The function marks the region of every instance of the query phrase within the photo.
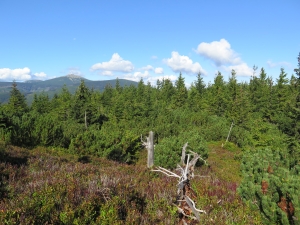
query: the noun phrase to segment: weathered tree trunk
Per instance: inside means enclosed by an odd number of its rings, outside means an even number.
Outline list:
[[[147,139],[148,143],[147,144],[148,155],[147,160],[147,167],[150,168],[154,165],[154,142],[153,144],[154,140],[154,134],[151,130],[149,133],[149,137]]]
[[[206,162],[201,156],[194,152],[190,151],[194,157],[190,160],[191,154],[187,154],[187,161],[185,164],[186,150],[188,146],[187,142],[182,149],[182,156],[181,158],[182,168],[179,164],[177,169],[182,173],[179,175],[173,172],[162,167],[157,167],[157,169],[151,171],[163,172],[161,173],[165,174],[170,177],[174,177],[178,178],[179,183],[177,185],[178,189],[177,192],[178,194],[176,204],[173,204],[177,207],[179,215],[179,225],[187,225],[198,224],[200,221],[200,213],[207,213],[203,210],[197,209],[195,203],[196,196],[196,192],[192,189],[190,184],[190,180],[194,178],[194,169],[196,162],[200,159]]]
[[[232,128],[234,124],[233,121],[230,127],[230,130],[229,130],[227,138],[225,143],[228,142],[228,141]]]

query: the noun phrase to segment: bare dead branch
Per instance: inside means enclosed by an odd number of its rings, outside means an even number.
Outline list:
[[[174,204],[172,205],[176,206],[177,209],[179,213],[180,213],[186,217],[190,218],[194,220],[197,220],[197,218],[193,216],[187,215],[182,208],[178,207],[178,206]]]
[[[186,150],[187,146],[188,148],[188,143],[189,142],[185,143],[182,149],[181,164],[184,165],[185,164]]]
[[[200,213],[206,213],[206,211],[202,210],[196,208],[195,203],[191,198],[192,196],[196,196],[192,193],[196,193],[190,188],[190,179],[194,178],[194,168],[196,164],[199,159],[203,160],[206,165],[206,161],[198,154],[192,151],[190,151],[192,154],[187,154],[187,160],[185,165],[186,151],[188,146],[188,142],[182,147],[181,165],[183,166],[177,165],[176,171],[177,170],[181,173],[179,175],[169,170],[162,167],[157,167],[157,169],[151,171],[160,172],[170,177],[176,177],[178,180],[177,188],[178,186],[177,195],[178,193],[177,200],[177,205],[174,204],[177,208],[179,214],[183,216],[180,220],[180,224],[190,224],[196,221],[200,221]],[[191,160],[191,155],[193,156]]]
[[[180,179],[181,177],[178,175],[166,169],[161,167],[156,167],[159,168],[155,170],[151,170],[151,171],[164,173],[166,175],[170,177],[176,177]]]
[[[195,211],[206,214],[206,211],[204,210],[197,209],[195,206],[195,202],[190,198],[187,196],[185,196],[185,199],[189,205],[189,201],[192,205],[192,206],[195,210]],[[189,206],[191,207],[190,204]]]

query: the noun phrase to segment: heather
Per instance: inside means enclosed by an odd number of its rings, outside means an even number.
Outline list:
[[[42,148],[38,148],[31,150],[7,146],[1,165],[1,192],[0,217],[3,224],[134,224],[175,224],[177,220],[176,208],[172,206],[176,195],[176,179],[152,172],[145,165],[146,152],[141,152],[140,158],[136,165],[128,165],[96,157],[84,157],[64,154],[57,154],[57,150]],[[234,154],[225,149],[212,145],[212,157],[208,159],[210,166],[196,169],[196,176],[192,183],[197,195],[197,205],[207,211],[207,215],[201,215],[202,224],[221,224],[225,221],[229,224],[261,224],[259,215],[243,204],[236,192],[240,177],[238,161],[234,160]],[[223,171],[221,167],[226,167],[228,171]]]

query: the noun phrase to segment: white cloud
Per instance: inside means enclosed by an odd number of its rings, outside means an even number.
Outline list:
[[[34,73],[34,76],[38,78],[44,78],[48,76],[43,72],[39,72],[41,73]]]
[[[82,73],[79,67],[70,67],[69,69],[68,67],[67,74],[73,74],[78,76],[82,76]]]
[[[108,71],[126,72],[130,72],[133,71],[134,67],[132,63],[129,61],[122,59],[118,53],[114,53],[112,56],[111,60],[107,62],[98,63],[94,64],[91,68],[92,72],[93,71],[97,70]]]
[[[143,72],[145,73],[137,72],[135,72],[133,76],[135,77],[144,78],[149,76],[149,72],[147,71]]]
[[[150,58],[154,60],[158,59],[158,57],[154,55]]]
[[[253,74],[253,68],[250,68],[247,64],[243,62],[244,63],[242,63],[238,65],[229,66],[223,67],[226,71],[231,72],[233,70],[235,70],[237,76],[252,76]]]
[[[110,71],[103,71],[101,74],[105,76],[112,76],[114,74]]]
[[[154,69],[153,66],[149,65],[146,66],[139,69],[140,70],[153,70]]]
[[[200,72],[203,74],[206,74],[205,70],[204,70],[198,62],[193,63],[193,62],[188,56],[180,55],[178,54],[180,53],[174,51],[170,54],[172,54],[172,57],[164,60],[165,63],[175,72],[185,72],[189,74],[192,73],[196,74]]]
[[[136,72],[132,74],[132,73],[125,74],[122,78],[129,80],[136,81],[136,82],[140,81],[141,77],[143,79],[145,83],[150,82],[152,86],[153,85],[156,85],[157,80],[168,79],[172,82],[175,82],[177,80],[178,76],[174,75],[170,75],[156,76],[151,76],[149,72],[147,71],[143,72],[145,73],[140,72]]]
[[[3,80],[27,80],[31,79],[30,69],[27,67],[22,68],[24,69],[19,68],[17,69],[1,68],[0,71],[0,79]]]
[[[270,59],[269,61],[268,59],[267,64],[269,67],[270,68],[278,67],[278,66],[282,67],[286,66],[287,67],[291,67],[291,64],[287,62],[281,61],[283,62],[272,62]]]
[[[171,81],[176,81],[178,77],[179,76],[173,75],[166,75],[162,76],[158,76],[152,77],[151,78],[152,81],[154,78],[155,81],[159,80],[168,79]]]
[[[163,74],[164,72],[163,68],[159,67],[155,68],[154,72],[157,74]]]
[[[227,40],[223,39],[219,40],[221,41],[214,41],[210,43],[203,42],[198,45],[196,52],[201,55],[210,59],[218,66],[220,66],[226,64],[234,64],[236,65],[242,63],[241,59],[235,51],[231,49],[231,45],[230,44]]]
[[[219,67],[228,72],[231,72],[233,68],[234,69],[236,73],[237,76],[252,76],[253,74],[253,69],[248,66],[247,63],[243,62],[242,60],[236,52],[232,49],[230,44],[227,40],[223,39],[219,40],[221,41],[214,41],[210,43],[207,43],[203,42],[198,45],[196,52],[201,55],[212,60],[215,64],[218,68]]]
[[[166,75],[162,76],[153,76],[148,78],[147,81],[148,83],[149,81],[152,85],[156,85],[157,81],[158,80],[162,81],[164,79],[168,79],[172,82],[175,82],[177,80],[178,76],[174,75]]]
[[[147,79],[150,75],[148,71],[144,71],[144,73],[140,72],[136,72],[132,74],[132,73],[125,74],[123,78],[126,79],[135,81],[139,82],[142,77],[145,81],[145,78],[147,81]]]

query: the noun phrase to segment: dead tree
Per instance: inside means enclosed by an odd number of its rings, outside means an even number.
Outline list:
[[[181,165],[183,166],[178,165],[176,171],[180,171],[180,175],[162,167],[158,167],[153,171],[160,172],[168,176],[178,178],[178,183],[177,198],[175,206],[177,207],[179,215],[179,224],[182,225],[187,224],[187,225],[199,223],[200,219],[200,213],[207,213],[203,210],[197,209],[195,203],[196,193],[192,189],[190,184],[190,180],[194,178],[194,168],[196,164],[199,159],[203,160],[206,164],[206,161],[198,154],[194,152],[190,151],[191,154],[187,154],[187,160],[185,164],[186,154],[186,149],[188,146],[188,142],[183,146],[182,150]],[[191,160],[191,155],[193,157]]]
[[[154,165],[154,134],[151,130],[148,137],[146,137],[146,142],[143,141],[141,136],[141,140],[144,147],[145,146],[147,150],[148,154],[147,155],[147,167],[150,168]]]
[[[234,122],[232,122],[232,123],[229,130],[225,143],[226,144],[228,142],[231,131],[234,124]],[[222,147],[223,149],[224,145],[222,142]]]

